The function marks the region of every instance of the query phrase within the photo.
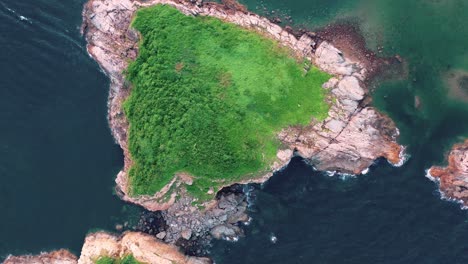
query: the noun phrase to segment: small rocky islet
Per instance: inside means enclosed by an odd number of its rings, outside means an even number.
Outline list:
[[[454,145],[449,153],[447,158],[448,164],[446,167],[434,166],[427,170],[426,177],[438,183],[441,195],[444,199],[452,200],[460,203],[464,208],[468,208],[468,140]]]
[[[404,148],[397,143],[399,132],[391,119],[370,106],[371,100],[365,83],[378,67],[377,58],[370,56],[357,56],[366,50],[354,53],[339,45],[343,42],[334,43],[333,36],[308,32],[297,33],[289,29],[284,29],[267,19],[251,13],[230,1],[224,4],[204,3],[197,1],[155,0],[145,1],[89,0],[83,12],[83,32],[88,42],[87,51],[99,64],[112,81],[109,96],[109,122],[113,135],[124,151],[125,159],[124,169],[117,176],[117,190],[123,200],[139,205],[150,211],[161,211],[162,223],[153,229],[144,222],[138,229],[142,232],[125,232],[119,236],[103,232],[88,234],[79,258],[65,250],[56,251],[35,256],[9,257],[4,263],[93,263],[104,257],[119,259],[131,255],[138,261],[144,263],[210,263],[210,259],[185,256],[175,244],[186,248],[189,241],[214,238],[235,240],[242,235],[241,224],[250,221],[246,211],[248,203],[245,194],[239,190],[239,184],[266,181],[276,171],[286,166],[293,156],[298,155],[308,160],[319,170],[355,174],[363,173],[376,159],[383,157],[393,164],[400,165],[405,161]],[[295,54],[333,76],[322,86],[326,91],[326,100],[329,105],[328,117],[321,121],[312,122],[306,126],[293,126],[284,128],[277,136],[282,145],[268,173],[238,182],[227,182],[219,188],[210,191],[218,194],[214,200],[204,202],[201,208],[184,188],[192,182],[185,174],[176,174],[168,185],[154,195],[132,196],[128,173],[132,165],[131,154],[128,147],[128,121],[121,106],[131,92],[122,72],[127,69],[130,60],[137,59],[139,36],[130,26],[133,16],[138,9],[160,4],[170,5],[188,16],[211,16],[261,34],[292,50]],[[396,61],[393,57],[385,62]],[[167,192],[172,192],[168,199]],[[152,215],[147,220],[154,219]]]

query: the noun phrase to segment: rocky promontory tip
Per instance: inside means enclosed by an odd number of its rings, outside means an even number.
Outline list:
[[[468,207],[468,139],[464,142],[453,146],[448,156],[448,163],[447,167],[432,166],[427,172],[427,177],[439,183],[439,186],[442,197],[460,202],[464,207]]]

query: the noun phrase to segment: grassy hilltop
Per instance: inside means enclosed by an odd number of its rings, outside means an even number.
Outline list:
[[[169,182],[177,172],[185,172],[194,176],[194,183],[187,188],[194,196],[203,199],[210,198],[206,194],[210,186],[219,186],[224,182],[228,183],[266,171],[275,159],[280,144],[276,136],[281,129],[291,125],[307,125],[313,117],[319,120],[326,118],[328,106],[324,101],[325,91],[320,87],[330,76],[314,68],[304,72],[304,62],[295,59],[289,50],[256,32],[246,30],[232,24],[210,17],[190,17],[169,6],[159,5],[139,10],[132,24],[142,35],[138,59],[131,63],[126,73],[126,78],[133,86],[131,94],[124,104],[125,113],[130,123],[129,138],[129,149],[134,163],[129,173],[132,195],[153,194]]]

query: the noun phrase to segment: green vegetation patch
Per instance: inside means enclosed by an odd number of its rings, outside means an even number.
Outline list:
[[[142,35],[138,57],[128,68],[126,76],[133,86],[131,94],[124,104],[125,113],[130,123],[129,148],[134,163],[129,173],[133,195],[153,194],[170,182],[175,173],[182,172],[194,175],[194,183],[187,189],[196,197],[204,199],[210,186],[216,187],[224,183],[231,183],[246,177],[252,177],[266,171],[275,160],[279,144],[277,133],[287,126],[309,124],[313,118],[320,120],[327,116],[328,106],[324,101],[325,91],[321,87],[331,76],[314,68],[304,71],[304,62],[299,62],[291,55],[291,51],[256,32],[246,30],[215,18],[186,16],[170,6],[159,5],[139,10],[132,24]]]
[[[142,264],[142,263],[136,260],[132,255],[128,255],[121,259],[117,259],[108,257],[106,256],[101,257],[94,263],[99,264]]]

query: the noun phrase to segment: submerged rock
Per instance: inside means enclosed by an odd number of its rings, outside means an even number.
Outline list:
[[[236,226],[228,225],[221,224],[221,225],[216,226],[211,230],[211,234],[214,238],[218,239],[235,240],[237,239],[238,235],[236,235],[240,232],[240,228]]]
[[[468,207],[468,139],[463,143],[454,145],[448,156],[448,166],[443,168],[443,167],[434,166],[429,169],[426,176],[432,180],[437,181],[439,184],[440,191],[443,197],[461,202],[464,207]]]

